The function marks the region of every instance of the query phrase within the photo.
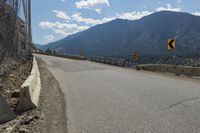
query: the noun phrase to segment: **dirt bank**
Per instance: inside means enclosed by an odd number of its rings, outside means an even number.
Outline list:
[[[41,83],[42,87],[41,92],[39,103],[39,108],[34,110],[29,111],[21,114],[19,114],[17,119],[3,125],[0,125],[0,132],[3,133],[8,133],[6,132],[12,133],[16,133],[20,132],[27,133],[67,133],[67,128],[66,109],[64,94],[62,93],[58,83],[51,73],[47,68],[45,63],[41,60],[39,58],[38,63],[41,76]]]

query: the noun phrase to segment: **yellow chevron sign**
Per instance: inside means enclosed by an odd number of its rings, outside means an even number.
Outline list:
[[[168,39],[168,50],[172,50],[175,49],[176,42],[175,39]]]
[[[134,57],[135,58],[135,62],[138,62],[139,60],[139,50],[136,50]]]

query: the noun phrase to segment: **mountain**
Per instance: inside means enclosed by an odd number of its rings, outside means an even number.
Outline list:
[[[110,57],[128,56],[133,55],[133,52],[137,49],[139,49],[141,55],[166,55],[170,54],[167,48],[167,40],[170,38],[176,38],[176,48],[173,52],[173,54],[182,55],[187,55],[200,53],[200,17],[196,16],[186,13],[165,11],[161,12],[158,12],[134,21],[118,19],[112,21],[107,23],[95,26],[89,29],[67,37],[59,41],[46,45],[41,48],[45,50],[46,48],[55,49],[58,51],[63,52],[67,54],[79,54],[82,50],[85,56],[89,56],[93,55],[100,56],[112,56]]]
[[[36,48],[40,49],[44,46],[43,45],[34,43],[33,44]]]

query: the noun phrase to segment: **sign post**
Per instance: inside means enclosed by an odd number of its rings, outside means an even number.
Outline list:
[[[173,61],[173,53],[172,53],[175,48],[176,44],[176,40],[174,39],[168,39],[168,50],[170,53],[170,57],[172,60]],[[172,62],[172,63],[173,63],[174,62]]]

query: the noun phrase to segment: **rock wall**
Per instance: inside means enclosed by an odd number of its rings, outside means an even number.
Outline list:
[[[21,19],[16,16],[17,14],[14,8],[13,8],[9,6],[1,0],[0,1],[0,63],[7,58],[17,58],[21,59],[22,58],[27,58],[30,54],[31,56],[31,49],[30,45],[26,43],[26,36],[25,23]]]
[[[26,39],[27,33],[26,35],[25,25],[24,21],[19,18],[17,18],[16,23],[16,29],[15,34],[14,41],[13,45],[14,44],[12,48],[13,48],[12,51],[14,54],[11,56],[18,58],[25,58],[29,56],[30,54],[31,56],[31,44],[26,43]]]
[[[26,36],[25,23],[21,19],[17,17],[17,8],[13,8],[4,2],[17,2],[17,0],[0,0],[0,124],[1,124],[10,120],[16,117],[14,112],[12,111],[18,100],[11,97],[12,93],[16,91],[17,90],[19,90],[21,85],[30,73],[30,70],[32,66],[31,53],[31,46],[27,43],[26,38],[27,34]]]
[[[0,93],[0,124],[4,123],[15,118],[16,116],[12,110],[10,108],[3,97],[2,96]]]

